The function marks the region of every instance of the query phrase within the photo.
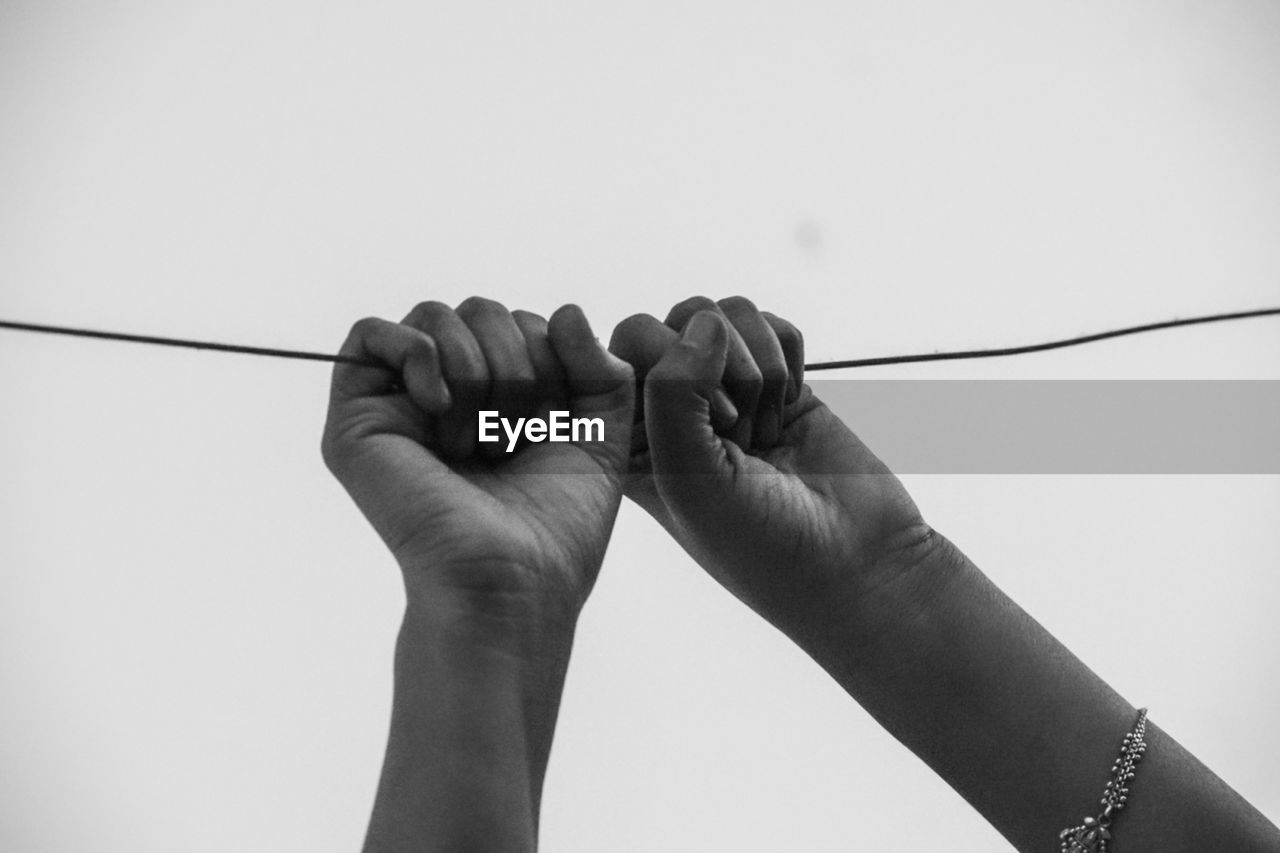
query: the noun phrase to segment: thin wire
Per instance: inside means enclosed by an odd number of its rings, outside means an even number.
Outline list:
[[[1208,323],[1280,315],[1280,307],[1202,316],[1158,322],[1047,342],[1013,347],[914,354],[811,363],[804,366],[806,371],[817,371],[908,363],[1002,357],[1070,347],[1118,337],[1160,330]],[[0,320],[0,329],[5,329],[106,340],[293,359],[329,362],[374,367],[383,367],[379,361],[351,356],[277,348],[249,346],[197,340],[121,333]]]
[[[277,348],[250,346],[186,339],[111,332],[0,320],[0,329],[6,329],[107,340],[195,349],[304,360],[351,364],[360,366],[385,367],[381,362],[351,356]]]
[[[928,353],[821,362],[805,365],[806,371],[852,368],[908,363],[1000,357],[1045,351],[1090,343],[1107,339],[1153,331],[1207,323],[1260,317],[1280,314],[1280,307],[1202,316],[1158,322],[1042,343],[1003,348]]]

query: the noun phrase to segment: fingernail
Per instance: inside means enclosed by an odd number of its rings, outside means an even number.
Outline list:
[[[410,356],[405,365],[402,385],[407,387],[409,375],[414,374],[420,381],[425,380],[426,394],[430,401],[431,412],[438,413],[449,410],[452,404],[452,399],[445,380],[439,373],[439,366],[435,359],[434,350],[429,354],[415,354]]]
[[[728,428],[738,421],[738,411],[725,391],[718,387],[711,391],[710,400],[713,416],[713,420],[717,426]]]
[[[682,335],[682,341],[699,348],[710,348],[721,331],[721,324],[713,312],[703,311],[694,315],[686,326]]]

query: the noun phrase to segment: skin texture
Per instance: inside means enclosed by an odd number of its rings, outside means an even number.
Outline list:
[[[663,323],[641,314],[618,326],[610,346],[644,377],[643,439],[635,438],[627,494],[652,514],[711,576],[800,645],[889,731],[951,784],[1020,851],[1056,850],[1058,831],[1100,811],[1097,802],[1122,739],[1137,711],[990,582],[957,548],[927,525],[897,479],[802,383],[803,346],[795,329],[738,297],[720,302],[698,297],[677,305]],[[1126,853],[1215,850],[1280,851],[1280,832],[1152,721],[1148,727],[1148,752],[1114,832]],[[727,425],[715,396],[723,383],[740,418]]]
[[[901,483],[802,382],[803,342],[796,330],[783,320],[759,312],[746,300],[734,297],[719,304],[703,299],[689,300],[673,309],[666,324],[644,314],[627,319],[615,331],[610,348],[644,377],[645,449],[636,441],[626,493],[654,517],[722,585],[785,632],[802,632],[812,609],[836,581],[872,588],[897,575],[889,552],[910,555],[931,533]],[[737,424],[717,431],[711,422],[712,397],[722,383],[740,416]],[[741,445],[733,437],[749,441],[759,435],[762,443]],[[667,324],[685,322],[681,334]],[[736,315],[739,329],[727,320]]]
[[[485,300],[471,298],[454,309],[439,303],[419,304],[400,324],[371,318],[356,324],[341,352],[384,362],[386,369],[337,365],[322,446],[326,462],[391,550],[403,574],[407,607],[396,650],[392,720],[387,752],[365,850],[534,850],[536,846],[538,804],[577,616],[595,581],[620,502],[632,423],[634,384],[631,368],[601,347],[579,309],[567,305],[547,320]],[[477,443],[477,411],[483,407],[512,419],[564,408],[576,417],[600,417],[605,423],[605,442],[529,444],[512,455]]]
[[[336,365],[323,446],[325,460],[394,554],[405,581],[406,610],[395,653],[395,686],[387,753],[366,841],[367,851],[535,850],[541,789],[578,615],[596,578],[624,488],[723,586],[795,641],[892,734],[932,767],[1021,851],[1055,850],[1058,831],[1092,813],[1121,739],[1136,711],[998,589],[956,548],[927,524],[899,481],[803,383],[803,341],[793,326],[738,297],[717,302],[698,297],[677,305],[663,321],[637,314],[615,329],[609,352],[599,346],[579,309],[568,305],[546,320],[483,299],[419,305],[400,323],[369,319],[356,324],[342,352],[383,362],[385,368]],[[1280,851],[1280,832],[1153,722],[1132,797],[1114,827],[1122,851]],[[497,409],[502,417],[544,416],[552,408],[605,421],[605,441],[580,444],[526,443],[513,454],[476,441],[478,410]]]
[[[625,459],[633,400],[630,368],[600,348],[579,308],[563,307],[548,323],[528,312],[511,313],[497,303],[471,298],[455,311],[439,303],[420,304],[399,324],[371,318],[357,323],[341,352],[386,361],[388,370],[340,364],[336,368],[322,448],[327,463],[377,530],[403,570],[410,600],[436,596],[442,589],[538,598],[553,593],[551,604],[582,605],[598,571],[618,503],[619,476]],[[574,416],[604,417],[607,441],[579,444],[541,442],[515,454],[502,453],[502,444],[481,449],[476,441],[478,409],[496,409],[506,417],[524,417],[565,404]]]

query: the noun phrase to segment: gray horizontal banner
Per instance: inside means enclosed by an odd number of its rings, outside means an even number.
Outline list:
[[[877,380],[819,379],[808,382],[813,391],[897,474],[1280,474],[1280,380],[1077,381]]]

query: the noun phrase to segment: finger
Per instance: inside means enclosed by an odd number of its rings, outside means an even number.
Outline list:
[[[565,374],[570,413],[575,417],[599,418],[603,427],[603,441],[594,440],[596,434],[590,427],[586,430],[587,438],[579,445],[620,483],[627,470],[635,391],[634,372],[629,364],[608,352],[595,337],[585,316],[577,305],[566,305],[556,311],[548,322],[548,338]]]
[[[749,349],[736,329],[726,322],[728,341],[728,350],[722,383],[737,411],[738,417],[734,426],[726,431],[727,436],[744,449],[750,446],[754,425],[754,418],[763,384],[763,378],[752,357]],[[685,300],[674,307],[666,318],[666,324],[678,332],[682,330],[693,315],[700,311],[712,311],[728,321],[719,305],[709,298],[697,296]]]
[[[719,311],[698,311],[685,325],[679,341],[668,349],[661,361],[651,370],[645,384],[646,422],[650,445],[650,458],[658,490],[674,515],[680,518],[700,500],[714,500],[717,484],[732,473],[725,442],[715,434],[710,422],[710,394],[723,374],[729,349],[729,328]]]
[[[626,318],[615,328],[609,347],[610,351],[631,365],[636,375],[639,392],[636,401],[635,423],[643,425],[643,380],[671,346],[679,341],[679,333],[651,315],[641,313]],[[713,427],[719,430],[731,430],[738,418],[738,412],[722,388],[717,387],[711,397]],[[642,428],[632,431],[632,453],[640,452],[647,448],[646,430]]]
[[[772,328],[777,336],[786,360],[789,376],[786,400],[788,404],[795,402],[799,397],[804,378],[804,345],[803,336],[799,330],[788,321],[768,312],[760,312]]]
[[[413,410],[437,415],[448,410],[452,402],[441,372],[437,350],[431,338],[418,330],[377,318],[368,318],[355,323],[339,352],[366,361],[381,362],[384,367],[339,363],[334,367],[328,412],[321,447],[326,464],[348,487],[361,478],[362,468],[349,466],[361,441],[375,433],[396,433],[424,443],[430,440],[431,432],[427,419]]]
[[[782,414],[785,403],[789,378],[785,355],[775,332],[753,303],[745,297],[737,296],[720,300],[718,305],[742,338],[762,378],[761,390],[755,415],[752,447],[770,448],[776,445],[781,435]]]
[[[651,315],[640,313],[626,318],[615,327],[609,346],[609,351],[631,365],[638,380],[643,380],[653,366],[657,364],[668,348],[679,339],[678,331],[664,324]]]
[[[488,404],[506,414],[524,417],[530,414],[536,393],[536,375],[525,337],[511,313],[501,303],[480,297],[471,297],[458,306],[456,313],[472,332],[483,354],[488,369],[490,384]]]
[[[429,301],[418,304],[404,320],[405,324],[427,333],[435,341],[443,373],[451,393],[454,405],[439,419],[437,432],[442,453],[450,459],[461,459],[471,455],[476,447],[478,415],[488,396],[489,378],[487,363],[479,344],[468,327],[452,308],[440,302]]]
[[[511,313],[523,336],[536,379],[536,398],[540,408],[568,405],[564,396],[565,386],[564,371],[548,339],[548,324],[544,318],[532,312],[517,310]]]
[[[396,520],[403,518],[400,506],[395,505],[399,482],[433,479],[441,473],[445,463],[426,448],[432,443],[432,415],[440,415],[450,408],[450,395],[440,367],[439,351],[431,338],[419,329],[377,318],[368,318],[355,323],[340,351],[342,355],[379,363],[385,367],[340,363],[334,366],[329,408],[320,448],[324,461],[389,546],[403,540],[403,532],[398,530]]]
[[[451,404],[450,395],[442,375],[440,359],[435,343],[430,336],[414,328],[378,318],[366,318],[355,323],[340,350],[340,354],[364,360],[374,360],[385,364],[382,368],[339,362],[334,367],[331,397],[338,402],[360,397],[383,395],[402,388],[422,410],[435,414],[447,411]]]
[[[489,375],[489,392],[484,408],[498,411],[500,417],[525,418],[535,414],[536,394],[536,377],[524,336],[510,313],[501,303],[480,297],[470,297],[456,308],[457,315],[472,332],[484,356]],[[494,458],[504,455],[506,448],[502,442],[479,444],[484,455]]]
[[[636,390],[630,451],[632,455],[644,452],[648,445],[646,432],[643,426],[643,382],[650,369],[657,364],[665,352],[679,337],[678,333],[648,314],[640,313],[626,318],[615,327],[609,345],[609,351],[631,365],[636,378]]]

